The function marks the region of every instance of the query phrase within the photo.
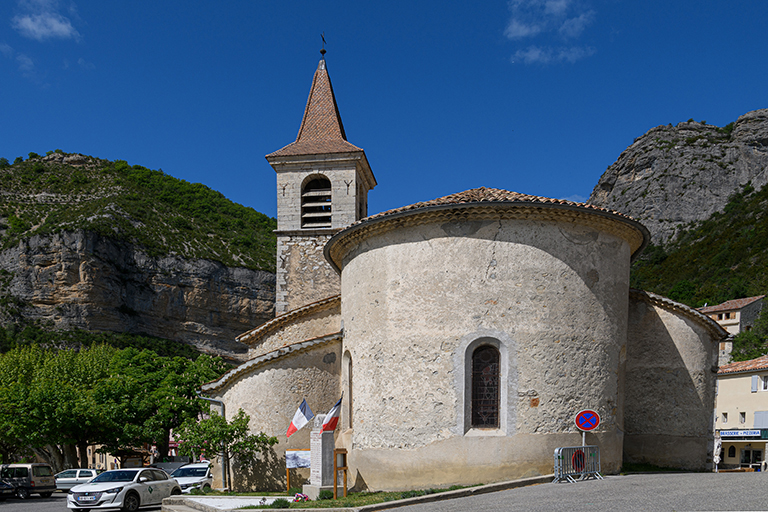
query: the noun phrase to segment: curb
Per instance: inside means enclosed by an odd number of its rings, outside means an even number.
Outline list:
[[[391,501],[357,507],[311,508],[304,508],[299,510],[309,512],[373,512],[423,503],[429,503],[501,491],[526,486],[552,482],[555,475],[551,474],[510,481],[502,482],[474,487]],[[173,512],[171,508],[165,506],[181,505],[202,512],[234,512],[240,509],[220,509],[182,497],[175,496],[163,499],[162,512]],[[265,510],[280,510],[278,509],[261,509]]]

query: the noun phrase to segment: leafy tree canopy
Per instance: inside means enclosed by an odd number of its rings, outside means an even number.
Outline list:
[[[732,351],[732,361],[746,361],[760,357],[768,354],[768,307],[764,306],[757,318],[751,330],[741,332],[734,337]]]

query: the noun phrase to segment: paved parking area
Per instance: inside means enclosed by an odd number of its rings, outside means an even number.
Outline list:
[[[651,512],[660,511],[768,511],[768,472],[762,473],[721,473],[643,474],[623,476],[610,476],[601,481],[593,480],[571,484],[543,484],[447,501],[414,505],[398,509],[408,512],[461,512],[471,510],[481,510],[485,512],[516,511],[546,512],[559,511],[570,512],[623,511]]]

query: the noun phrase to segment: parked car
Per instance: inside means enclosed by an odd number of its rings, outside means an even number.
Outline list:
[[[6,498],[14,496],[16,494],[16,490],[14,486],[4,481],[0,480],[0,501],[5,501]]]
[[[0,479],[4,480],[14,486],[16,490],[16,495],[21,499],[26,499],[32,494],[38,494],[45,498],[49,498],[56,489],[55,481],[52,469],[48,464],[40,463],[19,463],[17,464],[5,464],[0,467]]]
[[[89,482],[75,486],[69,490],[67,497],[67,508],[87,512],[92,509],[97,510],[118,508],[126,512],[134,512],[141,507],[161,504],[162,500],[168,496],[181,494],[181,489],[177,481],[160,469],[150,468],[128,468],[102,472]]]
[[[105,470],[89,469],[69,469],[56,474],[55,476],[56,484],[56,488],[59,490],[68,490],[74,486],[87,482]]]
[[[188,464],[177,469],[170,475],[176,479],[182,489],[182,493],[189,493],[193,489],[210,489],[213,481],[213,477],[211,471],[209,462]]]

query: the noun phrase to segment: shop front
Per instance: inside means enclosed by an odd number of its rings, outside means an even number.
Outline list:
[[[766,454],[766,446],[768,443],[768,429],[754,429],[752,430],[720,430],[718,431],[722,444],[719,468],[724,469],[752,468],[756,471],[760,471]]]

